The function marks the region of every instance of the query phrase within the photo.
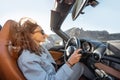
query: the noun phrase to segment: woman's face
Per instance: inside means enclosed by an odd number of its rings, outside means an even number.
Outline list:
[[[34,30],[34,31],[32,35],[32,37],[37,43],[44,42],[46,41],[44,40],[48,37],[47,36],[44,32],[42,28],[39,26]]]

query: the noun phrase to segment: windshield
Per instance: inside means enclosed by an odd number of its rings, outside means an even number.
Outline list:
[[[51,18],[51,23],[52,23],[51,27],[56,34],[57,34],[65,40],[66,40],[65,36],[62,35],[66,35],[60,31],[60,29],[65,32],[71,37],[76,36],[80,38],[86,38],[105,41],[108,40],[118,40],[120,39],[118,27],[119,25],[119,21],[117,17],[120,17],[120,16],[115,14],[118,14],[114,12],[118,12],[118,9],[117,9],[119,6],[114,5],[114,7],[111,7],[112,2],[108,2],[108,3],[100,1],[101,2],[96,2],[95,5],[94,5],[89,6],[88,4],[92,4],[88,2],[91,0],[76,0],[79,2],[75,2],[69,14],[66,12],[69,11],[66,7],[70,7],[69,6],[63,3],[57,3],[57,7],[55,6],[53,10],[54,10],[54,14],[55,16],[52,15]],[[65,7],[63,9],[63,6],[67,6]],[[98,4],[100,5],[96,6]],[[85,6],[86,4],[87,6]]]
[[[92,6],[87,7],[82,11],[86,13],[82,15],[81,15],[74,21],[72,20],[71,15],[71,14],[68,15],[65,21],[62,26],[62,30],[66,30],[71,28],[73,27],[77,27],[81,28],[86,31],[86,30],[97,31],[104,31],[104,30],[109,32],[110,33],[120,33],[119,27],[120,23],[119,24],[120,19],[120,15],[117,13],[120,13],[119,9],[120,7],[118,2],[120,1],[118,0],[114,0],[116,1],[110,0],[111,1],[106,0],[104,1],[100,0],[100,2],[99,0],[100,4],[94,8],[90,7]]]

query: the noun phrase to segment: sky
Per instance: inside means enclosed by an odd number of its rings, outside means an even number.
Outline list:
[[[70,28],[75,27],[83,28],[85,30],[93,30],[91,31],[97,30],[99,31],[104,30],[108,31],[110,33],[120,33],[120,0],[96,0],[100,2],[100,4],[94,8],[90,7],[92,6],[87,7],[82,11],[86,13],[82,15],[81,15],[74,21],[72,20],[71,13],[67,16],[63,24],[62,25],[62,30],[66,30]],[[37,21],[38,24],[42,26],[42,27],[48,35],[53,33],[50,28],[50,15],[52,8],[53,10],[54,4],[54,0],[0,0],[0,24],[3,26],[5,22],[9,19],[11,19],[17,21],[22,17],[28,17],[32,18]]]

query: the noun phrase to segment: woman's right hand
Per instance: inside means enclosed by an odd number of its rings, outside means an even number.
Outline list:
[[[82,54],[79,53],[81,49],[76,49],[78,50],[75,50],[71,56],[69,58],[67,62],[67,63],[70,67],[74,65],[75,64],[80,61]]]

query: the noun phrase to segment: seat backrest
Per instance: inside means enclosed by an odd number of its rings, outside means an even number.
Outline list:
[[[0,29],[1,31],[2,27],[0,24]]]
[[[7,21],[0,32],[0,80],[25,80],[25,78],[19,69],[15,59],[13,59],[13,58],[10,54],[8,50],[8,46],[7,46],[9,35],[9,30],[11,22],[12,21]]]

